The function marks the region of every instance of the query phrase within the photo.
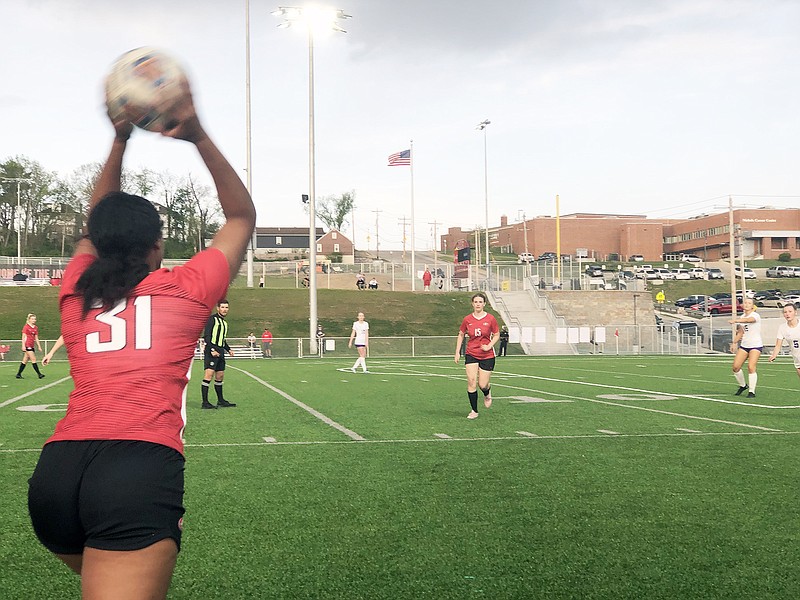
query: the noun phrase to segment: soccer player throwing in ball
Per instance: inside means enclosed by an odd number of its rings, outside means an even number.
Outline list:
[[[480,388],[484,396],[484,404],[487,409],[492,406],[492,400],[490,386],[490,378],[495,365],[495,358],[494,345],[499,338],[499,328],[496,319],[490,314],[486,313],[484,309],[487,299],[484,293],[478,292],[472,296],[472,302],[473,312],[464,318],[461,325],[456,343],[454,361],[459,364],[461,349],[465,336],[468,336],[465,358],[465,365],[467,380],[467,391],[471,409],[467,419],[474,419],[479,416],[477,388]]]
[[[147,199],[121,192],[122,161],[133,126],[127,121],[114,122],[115,138],[89,203],[87,229],[66,269],[59,297],[63,336],[74,382],[66,414],[45,444],[29,484],[28,506],[34,530],[41,543],[80,576],[83,598],[165,599],[180,548],[183,517],[185,399],[191,362],[198,339],[211,312],[238,271],[255,224],[255,207],[241,180],[200,125],[187,84],[170,114],[174,119],[161,134],[193,144],[213,178],[226,220],[209,247],[173,270],[159,268],[163,256],[162,223],[153,205]]]

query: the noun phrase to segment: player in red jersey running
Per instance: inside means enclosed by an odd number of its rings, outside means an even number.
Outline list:
[[[132,128],[129,122],[113,122],[116,136],[89,203],[87,233],[79,242],[64,275],[59,298],[63,335],[74,383],[66,414],[45,444],[30,482],[28,501],[33,528],[41,543],[81,576],[83,598],[165,599],[180,548],[183,515],[184,463],[182,435],[186,416],[186,390],[194,349],[210,312],[235,277],[255,226],[255,207],[241,180],[201,126],[187,85],[170,112],[174,119],[161,134],[193,144],[213,178],[226,221],[208,248],[173,270],[159,268],[163,254],[162,223],[149,200],[120,192],[123,157]]]
[[[42,347],[38,335],[39,330],[36,324],[37,318],[35,314],[31,313],[27,315],[26,323],[23,327],[22,332],[22,344],[23,356],[15,378],[22,379],[22,373],[29,361],[30,361],[34,370],[37,374],[40,380],[46,376],[40,372],[37,362],[35,351],[35,345],[38,345],[39,352],[42,352]]]
[[[466,418],[473,419],[478,418],[477,389],[479,386],[484,396],[484,404],[486,408],[491,407],[492,401],[490,386],[490,378],[495,365],[495,358],[494,345],[499,338],[499,328],[495,317],[485,312],[484,308],[487,301],[486,294],[479,292],[472,296],[473,313],[465,317],[462,322],[456,344],[454,360],[458,364],[464,337],[468,337],[465,356],[465,364],[467,379],[467,391],[472,410]]]

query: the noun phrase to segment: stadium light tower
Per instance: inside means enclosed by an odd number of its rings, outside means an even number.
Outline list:
[[[22,182],[33,183],[33,179],[15,177],[1,177],[0,181],[7,182],[16,182],[17,192],[17,209],[15,222],[17,237],[17,256],[18,262],[21,258],[21,229],[19,221],[20,221],[21,203],[21,192],[20,187]]]
[[[487,140],[487,133],[486,128],[492,122],[487,119],[478,124],[479,125],[475,128],[484,132],[484,171],[485,205],[485,250],[486,258],[487,278],[489,275],[490,262],[489,243],[489,229],[488,206],[488,163]]]
[[[318,353],[316,333],[318,319],[316,263],[317,252],[316,237],[315,167],[314,78],[314,33],[328,31],[347,32],[338,25],[338,20],[352,18],[339,9],[328,9],[314,6],[300,7],[289,7],[281,6],[271,14],[285,20],[277,26],[281,28],[288,28],[294,25],[306,26],[308,37],[309,67],[309,231],[309,272],[310,346],[312,353]]]

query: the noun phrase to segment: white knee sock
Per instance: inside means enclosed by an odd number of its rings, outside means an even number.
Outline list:
[[[753,393],[755,393],[756,386],[757,384],[757,380],[758,378],[757,373],[751,373],[753,374],[749,374],[749,391]]]
[[[740,370],[736,372],[735,371],[734,376],[735,378],[740,387],[744,387],[746,386],[744,373]]]

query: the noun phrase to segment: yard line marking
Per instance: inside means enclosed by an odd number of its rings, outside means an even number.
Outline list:
[[[599,439],[612,439],[609,435],[603,434],[587,434],[583,435],[511,436],[469,438],[451,438],[447,440],[436,438],[413,439],[361,440],[359,444],[383,444],[465,442],[498,441],[513,441],[576,440]],[[622,434],[613,437],[613,439],[636,438],[722,437],[761,436],[795,436],[800,435],[800,431],[760,432],[739,432],[662,433]],[[334,445],[353,445],[351,441],[316,440],[318,441],[288,441],[271,443],[259,442],[219,443],[201,443],[185,444],[186,448],[262,447],[282,445],[293,446]],[[35,448],[11,449],[0,449],[0,454],[33,453],[41,452],[41,447]]]
[[[610,430],[600,429],[599,428],[598,432],[610,435],[618,436],[621,433]]]
[[[800,405],[788,406],[777,406],[718,399],[706,396],[687,394],[662,394],[661,392],[629,387],[588,382],[577,382],[574,380],[568,380],[531,375],[523,375],[519,374],[517,378],[531,379],[577,385],[582,385],[608,389],[623,390],[641,393],[656,394],[661,394],[665,396],[675,396],[679,398],[694,399],[728,404],[770,409],[800,409]]]
[[[543,394],[586,401],[606,405],[657,413],[666,415],[725,424],[774,432],[780,432],[780,430],[742,423],[692,415],[685,414],[633,405],[623,404],[595,399],[540,390],[532,390],[523,387],[494,383],[492,387],[501,387],[527,391],[529,392],[536,391]]]
[[[530,432],[524,431],[518,431],[514,433],[516,433],[522,436],[529,437],[539,437],[538,435]]]
[[[677,431],[680,431],[688,433],[701,433],[700,431],[696,430],[689,429],[685,428],[676,428]]]
[[[449,435],[441,433],[435,433],[434,436],[440,439],[453,439]]]
[[[0,408],[3,408],[17,401],[31,396],[50,388],[60,384],[71,379],[72,378],[68,376],[37,388],[28,392],[5,401],[5,402],[0,403]]]
[[[287,393],[279,389],[247,371],[238,367],[231,366],[231,368],[245,374],[261,384],[275,392],[320,420],[324,423],[345,434],[353,440],[360,441],[365,441],[365,438],[353,431],[334,421],[322,413],[293,397]]]
[[[263,440],[268,443],[274,443],[277,441],[276,438],[272,437],[263,437]]]

